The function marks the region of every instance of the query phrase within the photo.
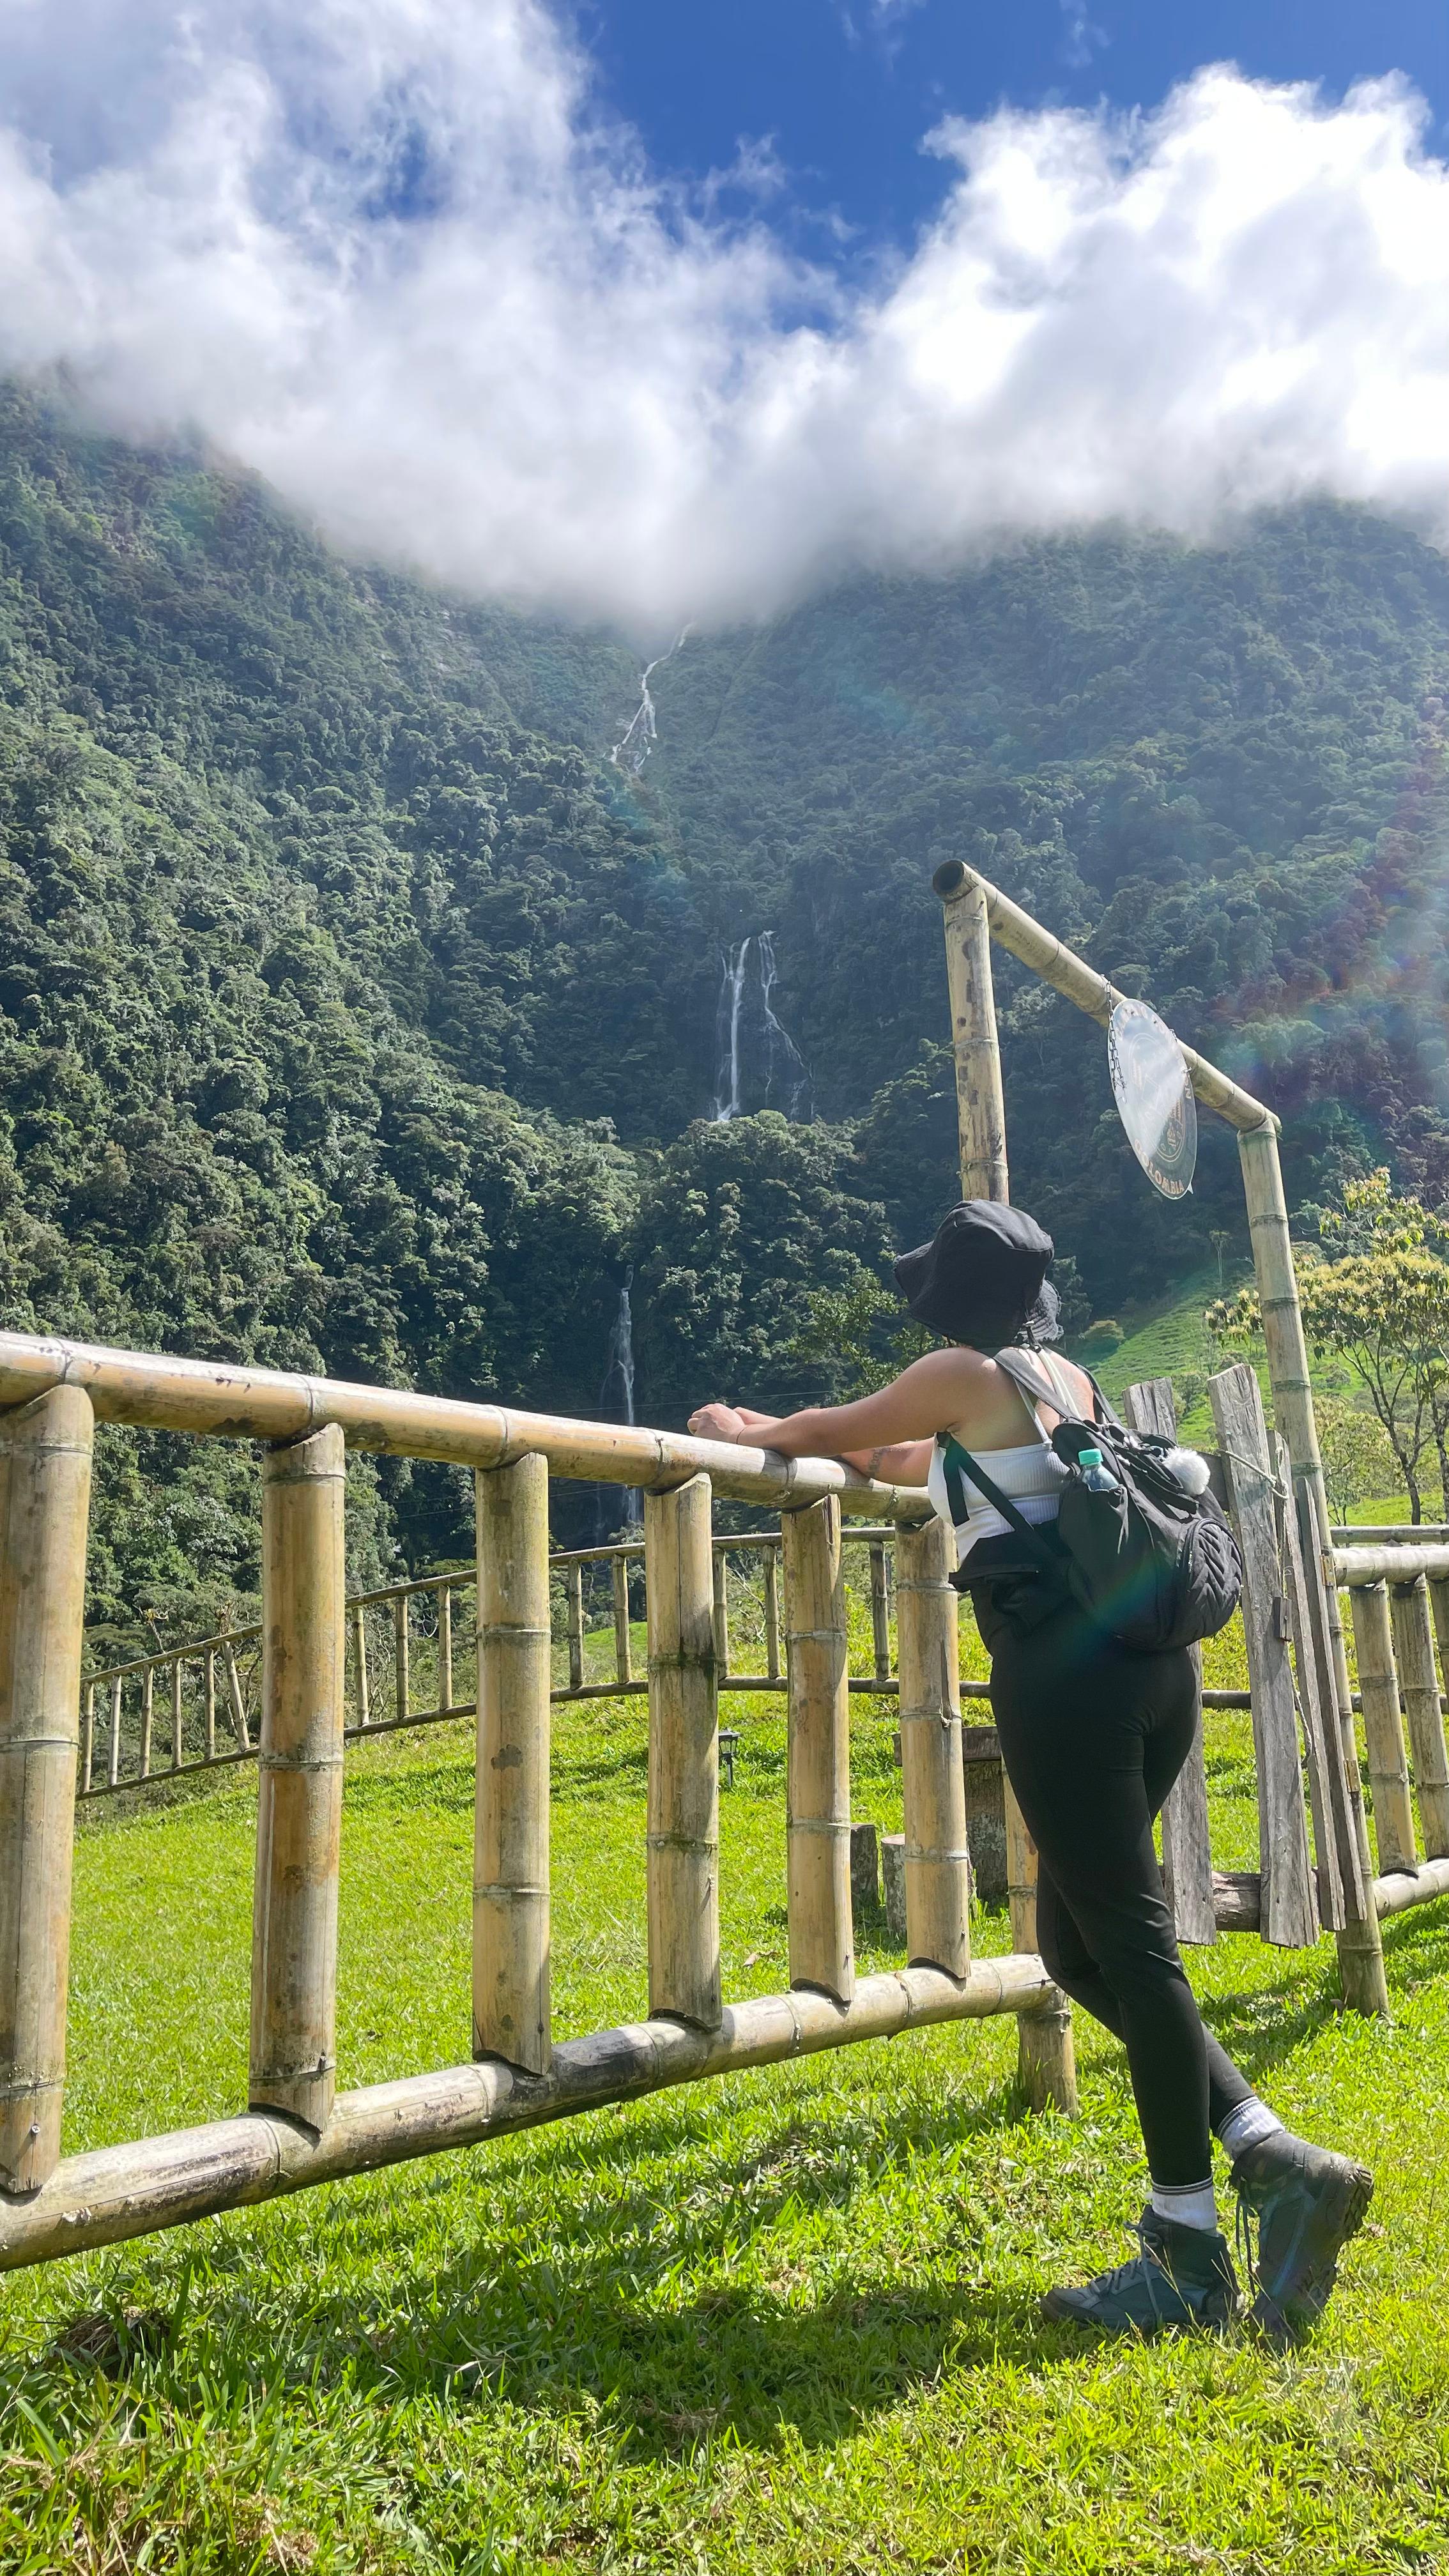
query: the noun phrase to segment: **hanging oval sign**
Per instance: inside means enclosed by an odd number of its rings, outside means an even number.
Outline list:
[[[1117,1107],[1133,1152],[1159,1192],[1175,1200],[1191,1191],[1198,1142],[1195,1100],[1182,1049],[1171,1029],[1143,1001],[1123,1000],[1114,1007],[1108,1031],[1110,1075]]]

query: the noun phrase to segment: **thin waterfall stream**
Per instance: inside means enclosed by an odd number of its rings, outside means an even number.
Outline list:
[[[760,931],[721,951],[716,1015],[715,1088],[711,1111],[713,1123],[726,1123],[745,1113],[747,1092],[755,1108],[780,1107],[789,1121],[809,1120],[813,1107],[813,1084],[807,1065],[774,1009],[772,998],[779,974],[772,931]]]
[[[611,1405],[622,1397],[624,1423],[635,1425],[635,1363],[632,1333],[632,1288],[634,1273],[632,1266],[626,1272],[607,1346],[606,1365],[600,1392],[600,1409],[607,1419]],[[623,1526],[636,1528],[642,1521],[642,1495],[632,1488],[622,1495]],[[618,1491],[614,1488],[600,1488],[600,1526],[604,1520],[605,1496]]]

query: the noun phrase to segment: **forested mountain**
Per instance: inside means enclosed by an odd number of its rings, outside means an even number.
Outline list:
[[[608,1343],[632,1266],[642,1415],[674,1421],[701,1392],[797,1398],[821,1380],[792,1349],[811,1287],[848,1285],[955,1194],[939,920],[929,873],[948,854],[976,862],[1286,1109],[1295,1193],[1387,1149],[1405,1176],[1445,1195],[1442,690],[1449,667],[1449,572],[1412,535],[1353,512],[1310,507],[1209,552],[1121,536],[1036,547],[937,583],[858,583],[751,634],[688,636],[651,674],[659,740],[640,775],[606,759],[638,702],[638,659],[616,639],[452,600],[329,555],[255,484],[200,456],[123,448],[13,390],[0,408],[0,1298],[5,1321],[584,1410],[619,1408]],[[1196,1200],[1176,1210],[1150,1198],[1112,1117],[1099,1035],[1011,971],[1002,984],[1015,1189],[1051,1223],[1099,1313],[1202,1262],[1206,1234],[1241,1222],[1227,1139],[1208,1133]],[[98,1619],[184,1621],[255,1580],[252,1467],[219,1451],[116,1434],[106,1443],[94,1586]],[[466,1546],[460,1480],[386,1464],[357,1479],[359,1568]]]

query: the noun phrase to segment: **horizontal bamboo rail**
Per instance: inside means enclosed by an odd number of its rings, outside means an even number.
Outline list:
[[[977,891],[983,899],[992,938],[1104,1028],[1117,1004],[1129,998],[997,888],[957,859],[938,867],[932,881],[937,895],[948,904]],[[1240,1131],[1267,1127],[1276,1132],[1279,1122],[1263,1104],[1191,1048],[1179,1041],[1195,1095]]]
[[[486,1470],[538,1452],[555,1475],[665,1492],[703,1471],[720,1497],[794,1510],[833,1495],[844,1512],[915,1522],[930,1515],[924,1492],[872,1482],[834,1460],[800,1458],[633,1425],[586,1422],[417,1393],[4,1332],[0,1334],[0,1407],[15,1406],[62,1384],[87,1391],[97,1419],[189,1434],[289,1444],[331,1424],[341,1428],[350,1448]]]
[[[1037,1957],[1009,1955],[976,1962],[960,1981],[932,1967],[911,1967],[859,1980],[849,2006],[810,1989],[768,1996],[725,2008],[718,2029],[706,2032],[670,2018],[623,2026],[557,2045],[547,2075],[533,2076],[497,2057],[338,2095],[320,2138],[282,2120],[252,2113],[66,2159],[27,2200],[0,2203],[0,2271],[79,2252],[423,2155],[463,2146],[678,2085],[791,2060],[829,2048],[947,2023],[1030,2011],[1051,1989]]]
[[[1387,1581],[1394,1584],[1407,1583],[1422,1575],[1432,1580],[1449,1578],[1449,1545],[1406,1544],[1402,1545],[1350,1546],[1335,1548],[1325,1555],[1325,1573],[1332,1576],[1342,1588],[1356,1589]]]
[[[1361,1545],[1393,1544],[1449,1546],[1449,1523],[1420,1523],[1368,1524],[1333,1524],[1328,1531],[1329,1540],[1334,1549]]]

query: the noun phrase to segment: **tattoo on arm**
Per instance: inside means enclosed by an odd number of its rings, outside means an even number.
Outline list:
[[[873,1479],[878,1476],[891,1443],[878,1447],[870,1452],[865,1473]]]

